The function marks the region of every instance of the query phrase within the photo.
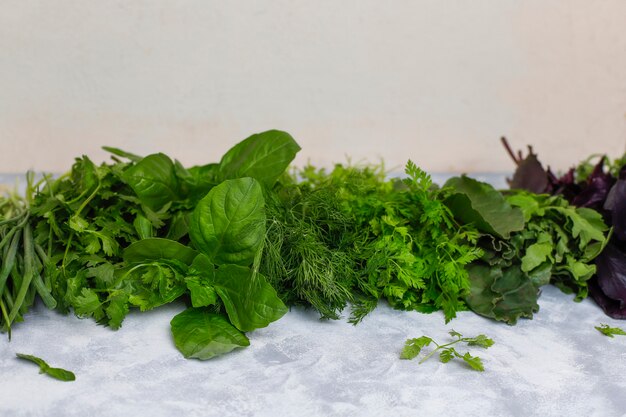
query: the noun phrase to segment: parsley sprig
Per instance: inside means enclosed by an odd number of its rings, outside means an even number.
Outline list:
[[[463,360],[471,369],[478,371],[484,371],[484,366],[480,357],[472,355],[468,352],[461,354],[453,346],[459,343],[465,343],[469,346],[476,346],[484,348],[488,348],[494,344],[493,340],[482,334],[475,337],[464,337],[458,332],[452,329],[449,333],[455,340],[445,344],[439,344],[431,338],[427,336],[422,336],[418,338],[408,339],[401,353],[400,358],[410,360],[416,358],[422,351],[422,349],[432,344],[436,345],[435,349],[423,356],[419,363],[420,365],[438,352],[439,352],[439,358],[442,363],[447,363],[456,358]]]

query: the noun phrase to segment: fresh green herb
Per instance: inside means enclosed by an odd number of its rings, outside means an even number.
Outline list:
[[[617,327],[610,327],[609,325],[605,324],[601,324],[600,326],[596,326],[595,329],[596,329],[603,334],[608,337],[612,338],[616,335],[621,335],[626,336],[626,332],[622,329]]]
[[[51,377],[63,381],[74,381],[76,378],[74,373],[70,371],[60,368],[55,368],[51,367],[43,360],[35,356],[25,354],[17,353],[16,356],[21,359],[30,361],[36,364],[40,367],[40,374],[46,374]]]
[[[23,316],[34,301],[38,294],[48,308],[55,308],[57,303],[51,292],[51,283],[48,275],[43,275],[43,267],[37,256],[37,245],[33,238],[33,234],[31,214],[32,196],[37,185],[34,180],[34,174],[30,171],[26,176],[26,197],[19,196],[17,192],[13,192],[0,199],[0,324],[3,330],[7,330],[10,340],[12,324],[23,320]]]
[[[29,184],[25,198],[0,203],[0,258],[2,265],[0,276],[0,307],[3,326],[9,331],[11,323],[19,321],[37,293],[48,307],[94,319],[117,330],[132,307],[146,311],[187,296],[193,306],[218,315],[241,331],[250,331],[265,326],[281,317],[288,310],[259,270],[267,222],[264,196],[287,167],[300,148],[288,134],[276,130],[254,135],[229,150],[220,163],[187,168],[162,153],[142,157],[112,148],[106,148],[114,155],[113,162],[96,165],[87,157],[77,159],[70,172],[55,179],[47,177],[39,184]],[[187,327],[177,327],[177,338],[184,338]],[[219,331],[207,334],[220,338]]]
[[[586,298],[588,290],[588,282],[596,270],[594,260],[609,241],[608,229],[599,213],[590,209],[572,207],[562,197],[532,194],[527,192],[514,192],[506,196],[506,201],[517,210],[521,210],[525,221],[525,229],[511,233],[510,239],[502,239],[488,234],[481,237],[480,244],[484,251],[483,257],[468,268],[471,282],[471,291],[466,301],[470,308],[479,314],[512,324],[520,317],[531,318],[539,308],[537,301],[540,287],[551,283],[567,293],[575,293],[577,301]]]
[[[235,348],[249,346],[249,340],[244,334],[231,325],[223,315],[211,313],[204,309],[189,308],[176,316],[171,320],[171,327],[175,345],[186,358],[194,358],[205,360],[231,351]]]
[[[85,156],[77,159],[69,172],[57,178],[44,177],[39,183],[28,173],[26,196],[9,195],[0,199],[0,325],[8,332],[39,296],[47,307],[94,319],[117,330],[131,309],[149,310],[182,298],[190,307],[172,320],[171,327],[176,345],[185,356],[206,359],[250,343],[244,333],[266,326],[286,314],[288,305],[313,306],[323,318],[337,319],[348,304],[352,306],[350,321],[356,324],[375,308],[382,297],[394,307],[428,313],[442,310],[446,323],[467,307],[484,316],[512,324],[521,317],[531,317],[538,309],[539,287],[551,283],[584,299],[588,282],[597,270],[592,260],[605,249],[610,233],[598,211],[572,207],[563,198],[520,192],[502,193],[487,184],[463,176],[450,179],[441,189],[432,183],[431,177],[409,160],[404,179],[390,179],[382,164],[370,166],[336,166],[329,171],[308,166],[301,170],[286,171],[300,148],[289,134],[274,130],[250,136],[227,151],[219,162],[189,168],[161,153],[142,157],[111,147],[112,161],[98,166]],[[464,338],[454,332],[458,340],[438,348],[442,362],[458,357],[477,369],[482,367],[480,359],[458,353],[450,346],[461,341],[480,345],[485,340]],[[416,354],[433,341],[425,337],[413,340],[407,355]],[[616,234],[622,233],[620,218],[613,221]],[[611,263],[612,276],[622,271]]]
[[[284,301],[292,305],[297,304],[314,307],[323,318],[338,319],[340,313],[353,298],[353,287],[357,274],[350,237],[356,227],[356,222],[342,211],[339,190],[328,181],[313,188],[306,183],[296,184],[296,178],[282,178],[266,199],[267,224],[263,256],[261,260],[260,270],[277,290]]]
[[[459,343],[465,343],[469,346],[476,346],[487,349],[494,344],[494,341],[482,334],[475,337],[464,337],[458,332],[452,330],[448,333],[456,340],[445,344],[439,344],[431,338],[426,336],[407,340],[399,358],[411,360],[415,358],[421,353],[423,348],[428,347],[432,342],[436,347],[422,358],[419,363],[420,365],[439,351],[439,358],[442,363],[447,363],[456,358],[463,360],[471,369],[478,371],[484,371],[484,367],[481,359],[477,356],[473,356],[468,352],[462,354],[457,351],[453,346]]]

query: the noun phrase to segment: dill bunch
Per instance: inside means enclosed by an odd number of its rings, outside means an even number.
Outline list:
[[[266,276],[285,302],[292,305],[297,304],[310,305],[318,311],[323,319],[338,319],[340,313],[353,298],[351,289],[356,276],[353,259],[349,251],[350,247],[345,239],[348,230],[354,229],[354,222],[344,214],[340,207],[336,192],[332,187],[311,188],[306,184],[297,185],[293,182],[287,185],[279,184],[266,200],[266,209],[267,221],[264,251],[260,267],[260,271]]]

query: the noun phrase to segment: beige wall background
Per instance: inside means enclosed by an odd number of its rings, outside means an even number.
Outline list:
[[[76,155],[87,154],[100,161],[106,157],[101,145],[117,146],[136,153],[166,152],[188,165],[216,161],[227,148],[252,133],[274,128],[289,131],[303,147],[297,163],[329,164],[351,156],[352,161],[384,159],[390,167],[403,165],[408,157],[430,171],[510,171],[513,166],[497,140],[505,134],[517,148],[533,143],[542,160],[561,170],[596,151],[620,156],[626,149],[626,1],[550,0],[525,1],[501,0],[441,1],[401,0],[147,1],[0,0],[0,172],[19,172],[29,169],[67,171]]]

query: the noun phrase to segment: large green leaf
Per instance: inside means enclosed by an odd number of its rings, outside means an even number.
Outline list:
[[[456,218],[467,224],[472,222],[479,230],[505,238],[509,237],[511,232],[522,230],[524,226],[524,218],[521,210],[510,205],[505,199],[502,194],[486,183],[480,182],[464,175],[452,178],[446,182],[445,187],[451,187],[454,191],[445,201],[446,205],[450,208]]]
[[[478,314],[511,324],[515,324],[520,317],[531,318],[539,309],[537,302],[539,292],[528,277],[516,265],[505,269],[475,263],[469,266],[468,270],[471,284],[471,290],[465,301],[472,310]]]
[[[164,154],[160,153],[145,157],[125,171],[123,175],[123,180],[132,188],[139,198],[142,203],[154,210],[158,210],[168,203],[179,199],[179,186],[175,171],[174,164],[170,158]]]
[[[277,295],[273,287],[268,283],[263,275],[259,274],[253,275],[252,271],[248,268],[235,265],[224,265],[217,270],[215,281],[215,289],[222,300],[232,324],[242,331],[249,331],[266,326],[283,316],[289,310]]]
[[[124,250],[123,255],[124,260],[128,263],[142,263],[147,261],[164,259],[168,260],[177,260],[188,265],[192,263],[198,252],[187,246],[172,240],[160,238],[147,238],[135,242],[130,245]]]
[[[253,135],[234,146],[222,158],[220,164],[220,172],[223,179],[239,178],[248,176],[256,179],[264,185],[271,186],[289,165],[301,148],[288,133],[276,130],[272,130]]]
[[[263,242],[265,235],[265,225],[264,200],[261,186],[257,181],[251,178],[242,178],[233,180],[228,180],[213,188],[198,204],[193,213],[190,228],[190,237],[196,248],[209,256],[215,264],[227,264],[250,265],[253,261]]]
[[[176,348],[187,358],[194,358],[205,360],[231,351],[239,347],[249,346],[249,340],[245,335],[231,325],[223,315],[215,314],[199,308],[189,308],[171,319],[171,329]]]

